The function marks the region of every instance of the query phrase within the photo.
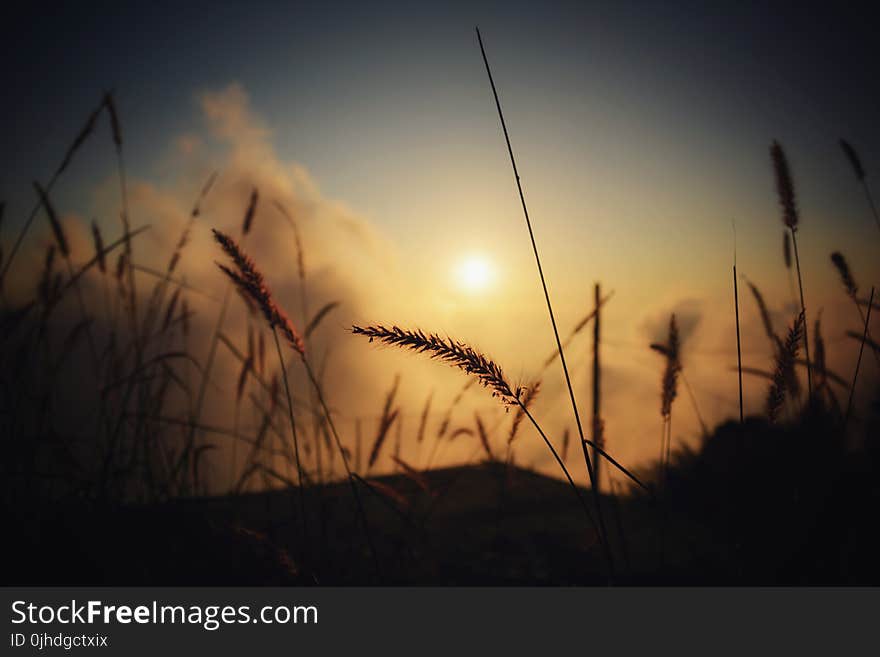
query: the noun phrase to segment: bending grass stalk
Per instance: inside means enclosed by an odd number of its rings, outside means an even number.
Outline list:
[[[866,171],[856,150],[847,140],[840,139],[839,143],[846,157],[850,164],[857,179],[863,187],[869,206],[878,229],[880,229],[880,218],[866,179],[867,175]]]
[[[364,506],[355,482],[355,476],[351,470],[346,452],[343,447],[320,385],[307,359],[304,354],[299,354],[326,418],[347,474],[363,526],[363,530],[370,550],[377,576],[381,581],[382,572],[370,529]]]
[[[880,214],[879,214],[874,200],[869,187],[866,180],[864,178],[861,182],[863,188],[870,208],[879,231],[880,229]]]
[[[233,283],[227,283],[210,344],[209,351],[200,385],[192,418],[191,430],[180,456],[175,471],[180,470],[188,461],[190,453],[195,442],[196,428],[200,422],[212,370],[223,325],[228,308]]]
[[[66,170],[75,153],[92,133],[98,115],[105,106],[104,99],[92,112],[81,130],[67,150],[63,158],[50,179],[45,189],[46,194],[49,194],[62,173]],[[3,284],[10,268],[41,206],[41,202],[39,199],[34,205],[17,236],[0,272],[0,291],[4,288]]]
[[[866,318],[857,361],[853,377],[853,381],[850,390],[844,422],[844,430],[848,424],[851,413],[856,385],[861,361],[868,332],[869,323],[875,290],[872,288]]]
[[[580,439],[591,488],[593,493],[599,527],[600,541],[603,546],[610,573],[613,579],[613,558],[607,540],[607,535],[601,506],[600,493],[596,485],[596,479],[593,465],[590,458],[568,369],[551,302],[525,200],[520,178],[500,102],[479,29],[475,28],[481,52],[494,97],[518,190],[522,208],[533,250],[559,354]]]
[[[427,334],[418,330],[405,330],[395,326],[390,329],[382,325],[362,327],[354,325],[351,330],[354,334],[367,336],[371,341],[377,340],[385,344],[411,350],[460,369],[481,385],[491,391],[492,395],[508,406],[518,406],[521,412],[532,422],[564,473],[575,494],[580,502],[591,526],[598,536],[607,557],[607,547],[601,539],[600,528],[564,463],[547,437],[522,400],[522,389],[518,387],[515,393],[507,381],[500,366],[481,353],[466,344],[431,333]]]
[[[638,477],[618,462],[602,448],[593,441],[587,440],[588,445],[595,450],[597,454],[607,460],[612,465],[637,485],[651,495],[653,495],[653,492],[651,488],[638,479]]]
[[[794,227],[790,228],[797,272],[801,309],[804,317],[803,336],[804,351],[806,363],[808,390],[808,404],[812,403],[812,371],[806,322],[806,313],[801,273],[800,269],[798,248],[796,238],[796,231]]]
[[[293,407],[286,368],[276,328],[273,324],[271,327],[279,361],[287,399],[289,420],[291,428],[295,459],[299,479],[298,494],[301,520],[302,538],[302,555],[304,559],[308,559],[309,547],[309,537],[304,494],[305,482],[301,465],[297,431],[293,411]]]
[[[575,493],[591,526],[597,531],[597,536],[602,536],[599,532],[599,526],[593,516],[586,501],[575,483],[561,458],[538,423],[524,404],[519,399],[517,401],[518,406],[536,429],[562,470]],[[599,540],[603,545],[603,549],[608,550],[607,545],[604,544],[604,536]]]
[[[200,384],[193,416],[193,428],[182,451],[179,461],[179,465],[187,464],[188,460],[196,439],[196,432],[195,428],[200,420],[204,404],[211,373],[227,311],[231,294],[234,284],[230,281],[226,285],[219,313],[209,348],[208,357],[206,361],[204,374]],[[243,240],[246,234],[242,231],[241,239]]]
[[[110,117],[112,134],[115,147],[117,163],[117,170],[122,208],[120,215],[125,236],[130,235],[130,224],[126,169],[122,145],[123,141],[119,120],[112,92],[106,92],[103,103]],[[136,353],[139,360],[142,348],[139,344],[137,294],[133,260],[133,254],[130,240],[126,238],[125,245],[126,264],[129,282],[129,294],[131,306],[131,317],[133,338],[137,347]]]

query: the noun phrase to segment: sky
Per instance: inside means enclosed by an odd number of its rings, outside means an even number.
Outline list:
[[[570,328],[591,306],[594,281],[615,294],[603,323],[609,441],[617,436],[619,453],[636,461],[653,453],[655,430],[662,362],[646,345],[661,338],[673,310],[691,330],[685,341],[685,370],[710,423],[734,413],[730,305],[735,226],[738,267],[766,293],[780,331],[793,314],[790,280],[781,260],[782,227],[767,146],[780,139],[792,165],[802,216],[799,244],[809,316],[823,307],[833,364],[848,374],[854,354],[844,331],[855,327],[827,255],[843,251],[865,290],[880,280],[879,237],[861,190],[837,143],[842,136],[857,147],[878,197],[875,172],[880,165],[878,61],[871,23],[854,7],[760,3],[236,3],[149,3],[5,7],[2,64],[6,89],[0,124],[6,165],[0,174],[0,197],[7,202],[2,241],[19,228],[32,204],[31,180],[47,180],[67,146],[105,89],[113,88],[122,118],[127,165],[143,220],[153,224],[150,247],[157,258],[209,172],[220,169],[219,195],[231,204],[215,208],[211,221],[236,221],[252,184],[276,191],[301,210],[321,293],[353,298],[344,320],[421,326],[473,341],[497,357],[515,377],[527,378],[554,347],[498,119],[473,31],[479,24],[498,86],[560,326]],[[112,152],[105,124],[53,193],[57,204],[74,219],[95,218],[108,232],[117,229]],[[362,370],[387,370],[380,386],[339,382],[340,398],[375,408],[398,368],[411,368],[416,382],[406,388],[413,407],[436,385],[455,391],[455,380],[431,365],[348,344],[338,360],[354,359]],[[746,331],[746,359],[768,368],[769,349],[757,324]],[[559,371],[545,385],[545,413],[554,418],[566,415]],[[573,346],[578,393],[587,403],[587,341]],[[698,424],[683,395],[680,440],[693,441]],[[266,223],[265,257],[283,268],[286,254],[271,243],[277,223]],[[746,391],[753,410],[759,410],[764,391],[762,381]],[[758,321],[749,296],[742,299],[745,321]],[[347,244],[340,234],[360,236]]]

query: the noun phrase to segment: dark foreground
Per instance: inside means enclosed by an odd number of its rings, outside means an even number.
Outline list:
[[[7,543],[14,553],[4,560],[5,584],[138,585],[404,584],[425,585],[606,585],[609,581],[607,560],[571,489],[561,481],[498,463],[429,471],[421,476],[398,474],[359,483],[376,559],[358,518],[349,482],[306,489],[306,527],[301,524],[297,489],[223,497],[180,500],[157,506],[112,508],[75,503],[7,510]],[[774,428],[759,420],[721,426],[698,452],[680,452],[674,460],[665,494],[656,496],[634,491],[601,499],[613,560],[614,584],[731,585],[880,585],[880,535],[875,518],[880,499],[880,460],[872,426],[860,444],[847,444],[819,415],[785,428]]]

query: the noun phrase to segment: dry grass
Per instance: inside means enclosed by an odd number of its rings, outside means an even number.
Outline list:
[[[483,354],[464,343],[432,333],[426,333],[420,330],[406,330],[395,326],[388,328],[381,325],[363,327],[353,326],[351,330],[353,334],[366,336],[371,342],[375,341],[421,353],[456,367],[471,376],[503,403],[510,406],[520,405],[520,396],[524,390],[520,387],[513,388],[508,382],[500,366]]]
[[[80,498],[109,502],[154,501],[207,492],[209,473],[222,439],[245,445],[247,452],[240,469],[234,457],[229,478],[233,491],[281,484],[299,489],[302,561],[313,561],[307,518],[324,513],[320,508],[308,510],[306,490],[335,471],[332,461],[325,469],[320,460],[322,441],[332,460],[337,453],[349,478],[367,543],[380,570],[356,481],[402,510],[408,510],[409,499],[384,483],[360,479],[361,418],[353,418],[358,428],[354,472],[334,420],[347,410],[330,409],[325,397],[323,371],[312,340],[341,302],[321,300],[314,315],[308,312],[306,254],[297,219],[279,203],[274,204],[294,232],[302,314],[296,323],[283,311],[256,262],[244,252],[244,237],[265,227],[257,188],[248,197],[238,239],[217,230],[213,235],[230,262],[218,265],[230,283],[223,299],[188,284],[182,269],[184,253],[219,175],[214,171],[202,187],[163,272],[136,261],[134,243],[146,228],[130,229],[120,118],[112,94],[107,93],[76,135],[47,184],[34,183],[38,201],[2,263],[1,286],[36,215],[45,211],[52,237],[31,300],[18,308],[5,307],[1,318],[5,425],[10,434],[32,436],[11,469],[22,490],[55,499]],[[465,372],[468,379],[436,424],[431,421],[435,392],[427,395],[412,437],[421,446],[429,432],[437,436],[429,467],[439,446],[469,435],[490,462],[503,457],[504,438],[495,432],[507,421],[507,462],[513,462],[512,446],[522,434],[522,421],[527,418],[558,463],[601,542],[608,538],[601,520],[586,503],[566,466],[572,433],[567,427],[561,437],[561,456],[533,415],[541,381],[525,386],[512,384],[498,363],[470,345],[434,333],[375,325],[352,327],[351,332],[377,342],[423,354]],[[775,141],[770,148],[784,226],[783,257],[788,272],[796,262],[801,312],[783,339],[774,330],[767,304],[756,286],[748,282],[774,353],[774,371],[757,373],[771,380],[765,409],[770,422],[779,422],[786,400],[798,400],[797,366],[807,364],[808,383],[834,402],[832,384],[847,387],[850,394],[844,425],[850,417],[864,346],[880,351],[868,332],[874,293],[866,304],[844,257],[836,251],[831,257],[845,290],[858,309],[863,330],[847,334],[861,342],[851,386],[828,368],[820,315],[815,318],[811,362],[796,236],[800,221],[792,175],[783,148]],[[122,232],[104,236],[96,221],[90,224],[94,253],[75,254],[52,200],[54,184],[68,169],[105,114],[117,157]],[[560,339],[524,201],[523,208],[558,348],[543,363],[541,374],[560,358],[591,482],[597,490],[599,462],[605,462],[647,491],[639,477],[608,453],[599,405],[594,403],[592,441],[583,436],[564,352],[593,320],[595,349],[599,347],[599,312],[612,296],[595,294],[595,306],[577,322],[564,341]],[[67,393],[54,387],[88,338],[94,378],[82,377],[96,403],[86,437],[67,430],[52,413],[55,400]],[[428,496],[434,495],[416,457],[401,458],[404,434],[397,379],[387,395],[365,468],[379,470],[387,437],[396,427],[398,443],[391,461]],[[678,327],[672,315],[666,344],[651,346],[665,357],[660,404],[664,424],[659,463],[666,469],[670,461],[672,411],[680,377],[685,386]],[[189,293],[221,303],[206,363],[194,358],[191,342],[206,337],[193,334]],[[493,426],[491,416],[477,410],[455,423],[452,418],[465,393],[479,383],[512,412]],[[222,388],[235,403],[235,427],[221,427],[201,415],[207,390]],[[239,345],[223,331],[230,290],[239,293],[248,309],[246,344]],[[294,396],[279,333],[300,362],[309,381],[308,398]],[[230,381],[216,381],[213,366],[219,343],[238,360]],[[79,285],[93,268],[100,273],[105,299],[85,299]],[[266,364],[265,327],[252,318],[261,315],[275,341],[278,365]],[[859,182],[865,184],[866,172],[853,147],[840,142]],[[65,324],[58,317],[71,292],[79,314]],[[157,280],[151,294],[137,294],[147,275]],[[239,423],[239,412],[253,416],[253,424]],[[298,418],[314,417],[311,432]],[[313,470],[306,462],[313,448],[316,462]],[[803,340],[807,360],[798,358]],[[734,270],[738,330],[738,295]]]
[[[786,155],[779,141],[774,141],[770,148],[770,152],[776,179],[777,191],[782,213],[783,223],[789,228],[795,257],[801,308],[801,312],[806,318],[807,314],[805,305],[801,270],[796,235],[799,225],[799,214],[796,201],[794,185]],[[807,372],[808,395],[811,400],[813,393],[811,360],[806,325],[805,323],[802,330]]]
[[[786,337],[777,353],[770,387],[767,394],[766,405],[766,415],[771,422],[775,422],[778,418],[787,395],[791,395],[790,383],[795,364],[803,337],[804,325],[805,321],[803,312],[797,316],[789,330]]]

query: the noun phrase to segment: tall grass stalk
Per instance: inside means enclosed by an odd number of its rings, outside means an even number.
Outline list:
[[[555,448],[524,402],[524,390],[520,387],[514,388],[508,382],[500,366],[480,352],[463,343],[431,333],[402,329],[398,327],[387,328],[383,326],[352,326],[352,333],[365,336],[372,341],[377,340],[385,344],[425,354],[433,359],[441,361],[461,370],[490,391],[495,398],[508,407],[516,407],[533,425],[565,475],[568,482],[581,505],[590,525],[597,534],[604,550],[608,550],[601,536],[601,530],[589,507]]]
[[[300,356],[308,377],[313,387],[324,414],[342,460],[362,524],[362,528],[370,551],[377,577],[381,580],[382,572],[363,502],[357,487],[354,474],[349,463],[347,452],[343,446],[323,393],[322,387],[317,379],[309,362],[302,352]]]
[[[852,410],[854,395],[863,352],[868,335],[868,329],[875,289],[872,286],[862,337],[858,356],[852,382],[850,389],[844,423],[844,427],[847,426]]]
[[[61,175],[67,168],[75,154],[93,132],[98,117],[105,106],[103,98],[101,103],[94,109],[69,147],[45,188],[45,193],[49,194]],[[39,198],[32,208],[17,236],[0,272],[0,290],[4,287],[3,283],[24,239],[29,231],[42,203]]]
[[[838,272],[843,286],[849,298],[853,301],[862,324],[866,324],[866,316],[862,309],[862,305],[858,297],[858,287],[848,263],[842,253],[838,252],[833,252],[830,257],[833,265]],[[874,352],[875,359],[880,367],[880,355]],[[870,329],[868,327],[867,340],[870,344],[871,338]],[[870,310],[871,305],[869,302],[868,306]]]
[[[743,400],[742,367],[741,344],[740,319],[739,314],[738,291],[738,281],[736,263],[733,267],[735,310],[737,353],[738,384],[739,400],[739,417],[741,425],[744,421]]]
[[[601,305],[600,284],[596,282],[594,289],[595,316],[593,322],[592,369],[592,427],[593,435],[597,442],[602,431],[601,426],[602,421],[600,403],[601,405],[601,372],[600,359],[601,317],[600,307]],[[601,490],[601,465],[596,450],[594,446],[592,458],[595,465],[595,484],[597,492]]]
[[[584,458],[594,499],[599,528],[599,539],[603,547],[608,565],[609,573],[613,578],[613,557],[607,542],[607,535],[601,505],[600,492],[597,487],[595,474],[585,438],[576,400],[552,306],[547,285],[533,231],[509,135],[501,105],[479,29],[475,28],[478,41],[497,109],[514,175],[524,216],[532,247],[560,359],[579,435]]]
[[[844,139],[840,139],[840,145],[853,170],[856,177],[863,189],[870,209],[879,231],[880,229],[880,216],[866,179],[867,175],[860,158],[853,146]]]
[[[309,533],[305,502],[305,482],[300,457],[299,443],[287,371],[276,328],[273,324],[271,328],[284,384],[287,401],[288,411],[298,477],[298,485],[297,490],[301,520],[302,536],[301,544],[302,555],[308,558],[309,548]]]
[[[799,223],[799,214],[796,202],[794,185],[785,153],[779,141],[774,141],[770,148],[771,159],[774,167],[778,195],[783,214],[783,222],[790,231],[797,273],[801,310],[804,316],[803,333],[803,341],[807,372],[808,394],[808,403],[812,402],[812,371],[806,322],[807,315],[805,305],[799,254],[796,236]]]

